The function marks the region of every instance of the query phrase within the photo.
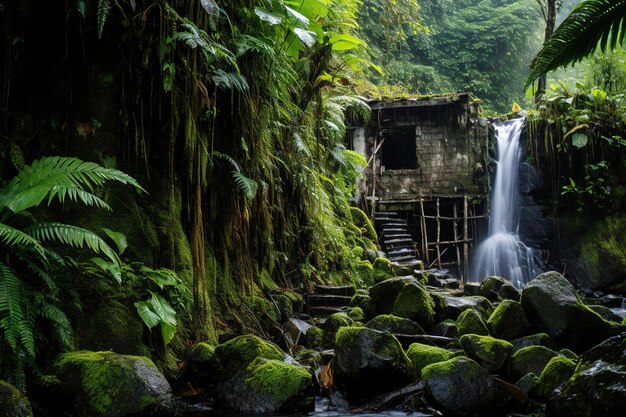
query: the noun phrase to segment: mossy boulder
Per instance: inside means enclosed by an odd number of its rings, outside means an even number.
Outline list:
[[[374,260],[373,266],[373,271],[374,283],[378,283],[383,281],[388,278],[394,276],[393,268],[389,259],[379,257]]]
[[[446,361],[456,356],[458,356],[456,352],[435,346],[418,343],[414,343],[409,346],[406,353],[412,364],[413,376],[416,380],[421,378],[421,372],[423,368],[431,364]]]
[[[411,284],[405,285],[394,302],[392,312],[396,316],[410,319],[425,327],[429,327],[434,323],[435,315],[435,304],[432,298],[424,286],[420,284]]]
[[[323,345],[327,347],[334,347],[335,337],[337,332],[340,328],[352,326],[356,322],[351,318],[347,314],[343,312],[331,314],[321,325],[320,323],[320,327],[324,332],[323,341]]]
[[[214,371],[214,365],[215,347],[209,343],[201,342],[193,347],[189,355],[188,368],[189,375],[192,380],[204,383],[211,380],[211,375]]]
[[[60,385],[67,397],[67,402],[61,402],[69,405],[71,412],[80,417],[115,417],[141,415],[169,416],[175,413],[174,399],[170,385],[149,358],[117,354],[113,352],[78,351],[60,355],[54,363],[54,370],[60,381]]]
[[[413,276],[405,276],[403,277],[395,277],[387,279],[373,286],[370,290],[369,294],[372,300],[373,310],[375,314],[391,314],[396,299],[406,285],[413,284],[418,285],[418,281]]]
[[[491,334],[495,337],[502,339],[510,340],[520,336],[528,329],[529,325],[528,320],[521,304],[521,303],[511,300],[503,300],[496,308],[487,321],[487,325],[490,330]]]
[[[556,350],[557,347],[553,340],[545,333],[538,333],[511,340],[510,341],[513,345],[513,352],[515,352],[526,347],[533,346],[543,346],[549,348],[547,349]]]
[[[235,409],[240,412],[282,412],[289,413],[301,411],[305,412],[314,410],[314,392],[311,374],[304,368],[297,365],[285,363],[281,361],[258,358],[248,366],[243,385],[243,389],[233,401],[230,408]]]
[[[626,366],[626,332],[606,340],[584,353],[580,359],[583,364],[594,362],[600,360],[613,364],[622,365]]]
[[[623,319],[609,308],[605,306],[601,305],[589,305],[588,307],[596,313],[606,320],[611,321],[617,323],[621,323]]]
[[[453,338],[457,337],[458,334],[456,321],[451,320],[445,320],[433,326],[430,333],[433,335],[448,337]]]
[[[576,365],[573,361],[563,356],[558,355],[552,358],[548,363],[542,372],[539,378],[540,386],[539,396],[542,398],[549,398],[554,390],[560,386],[571,377],[574,372]]]
[[[493,306],[489,300],[481,296],[465,296],[459,297],[451,295],[440,295],[438,298],[438,304],[441,314],[444,318],[456,320],[462,312],[471,309],[475,310],[484,320],[488,319],[494,310]]]
[[[511,355],[508,362],[508,373],[512,380],[516,380],[528,373],[533,373],[536,375],[541,375],[545,367],[552,358],[558,355],[558,353],[543,346],[530,346],[520,349]]]
[[[366,316],[365,313],[361,307],[352,307],[346,310],[345,309],[345,314],[351,319],[354,321],[360,321],[365,320]]]
[[[536,392],[540,390],[541,385],[539,377],[533,373],[528,373],[519,379],[515,384],[526,396],[534,396]]]
[[[342,392],[350,403],[358,403],[362,401],[403,386],[410,382],[411,368],[411,363],[404,352],[400,343],[394,336],[387,332],[382,332],[363,327],[343,327],[337,332],[335,352],[332,366],[335,386]]]
[[[14,386],[0,379],[0,417],[32,417],[33,415],[30,403],[27,397],[18,389]]]
[[[495,381],[487,371],[476,362],[466,357],[457,357],[447,361],[435,363],[427,366],[422,370],[421,375],[426,384],[428,396],[441,408],[446,412],[457,414],[467,414],[485,411],[493,408],[500,396]]]
[[[214,356],[216,364],[216,375],[219,380],[224,380],[238,373],[245,371],[250,364],[258,358],[281,360],[285,359],[285,354],[279,347],[272,343],[264,340],[257,336],[251,335],[241,335],[217,346],[214,351]]]
[[[492,337],[472,334],[465,334],[460,339],[460,343],[467,356],[474,360],[490,372],[497,372],[502,366],[508,358],[513,346],[512,344],[504,340],[498,339]]]
[[[505,285],[510,284],[507,280],[501,277],[497,276],[487,276],[480,284],[480,291],[481,295],[488,299],[492,301],[497,301],[499,298],[499,292],[501,288]]]
[[[309,328],[306,333],[302,336],[301,343],[304,347],[318,351],[322,351],[325,347],[324,345],[325,339],[325,333],[320,327],[314,326]]]
[[[601,360],[597,360],[578,368],[572,377],[565,382],[550,395],[546,405],[546,416],[553,417],[568,417],[572,416],[583,417],[615,417],[624,415],[626,407],[626,366],[612,364]]]
[[[522,293],[521,303],[530,322],[539,324],[543,330],[553,338],[559,347],[566,347],[576,351],[583,351],[614,335],[626,330],[624,326],[609,322],[583,304],[572,285],[558,272],[548,272],[540,275],[526,285]]]
[[[407,335],[422,335],[425,333],[419,324],[411,320],[391,315],[379,315],[367,323],[365,327],[380,331],[388,331],[392,333]]]
[[[373,314],[373,303],[371,297],[367,294],[356,293],[352,298],[350,302],[350,307],[357,307],[361,308],[366,317],[371,317]]]
[[[475,310],[471,309],[467,309],[460,314],[457,320],[457,335],[460,336],[467,334],[489,335],[489,331],[485,323],[482,318]]]

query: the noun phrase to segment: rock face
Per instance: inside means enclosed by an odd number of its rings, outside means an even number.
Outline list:
[[[429,327],[433,324],[435,315],[434,307],[435,307],[434,301],[423,285],[419,284],[407,284],[399,294],[394,303],[392,313],[397,316],[407,318],[416,322],[425,327]]]
[[[487,409],[495,403],[498,394],[495,382],[487,371],[471,359],[463,357],[457,357],[444,362],[435,363],[427,366],[423,369],[421,375],[427,386],[427,391],[430,397],[445,410],[457,414],[477,412],[477,411]]]
[[[392,334],[361,327],[346,327],[339,329],[337,335],[335,353],[333,361],[333,373],[335,386],[344,394],[350,403],[357,403],[403,386],[410,382],[411,363],[403,350],[399,341]]]
[[[63,389],[68,397],[74,415],[82,417],[118,417],[140,415],[169,416],[175,413],[174,399],[170,385],[149,359],[142,357],[122,355],[111,352],[101,352],[82,351],[62,354],[55,362],[54,367]]]
[[[624,330],[623,326],[618,325],[607,321],[587,307],[581,302],[572,285],[560,274],[556,272],[548,272],[540,275],[526,285],[522,292],[521,302],[528,318],[531,322],[539,324],[555,341],[559,347],[566,347],[576,351],[583,351],[610,337]]]
[[[253,335],[244,335],[235,338],[215,348],[214,356],[216,373],[214,377],[215,387],[215,400],[223,407],[239,412],[282,412],[311,411],[314,407],[312,377],[305,368],[295,364],[285,363],[286,354],[275,345]]]
[[[33,416],[30,403],[24,394],[12,385],[4,381],[0,380],[0,417],[31,417]]]
[[[552,358],[559,354],[543,346],[528,346],[530,347],[523,348],[513,354],[509,359],[508,364],[509,374],[513,380],[518,379],[529,373],[532,373],[538,376],[541,374],[545,367]]]
[[[468,309],[461,313],[457,320],[457,334],[460,336],[466,334],[489,335],[489,331],[486,325],[481,317],[477,312],[472,309]]]
[[[375,314],[391,314],[396,299],[406,285],[411,284],[417,285],[420,283],[412,276],[406,276],[402,277],[396,277],[387,279],[371,287],[369,293]]]
[[[487,321],[487,325],[493,336],[501,339],[510,340],[522,335],[528,328],[529,324],[521,304],[518,302],[510,300],[503,300],[496,308]]]
[[[492,337],[472,334],[466,334],[460,338],[461,345],[467,356],[476,361],[490,372],[495,372],[499,370],[508,358],[513,346],[512,344],[504,340],[496,339]]]
[[[493,306],[485,297],[479,296],[471,296],[457,297],[448,295],[438,296],[441,312],[446,318],[456,320],[462,312],[468,309],[474,309],[482,318],[486,319],[493,313]]]

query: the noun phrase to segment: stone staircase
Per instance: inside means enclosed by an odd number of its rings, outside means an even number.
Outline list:
[[[386,253],[390,261],[402,264],[406,264],[415,265],[418,261],[414,248],[414,243],[409,231],[407,221],[399,217],[398,213],[394,212],[375,212],[375,224],[382,250]]]
[[[349,307],[352,297],[355,293],[354,287],[350,286],[329,286],[315,285],[315,293],[306,295],[305,299],[306,305],[305,312],[311,317],[325,317]]]

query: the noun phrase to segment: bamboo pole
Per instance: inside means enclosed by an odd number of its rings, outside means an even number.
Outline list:
[[[436,245],[437,260],[439,268],[441,269],[441,262],[440,239],[441,226],[440,215],[440,200],[438,197],[436,200],[436,224],[437,228]]]
[[[425,259],[427,265],[430,265],[428,242],[426,223],[426,219],[424,214],[424,204],[423,199],[421,196],[421,190],[420,193],[420,217],[422,233],[421,232],[422,238],[422,248]]]
[[[464,267],[464,275],[462,281],[463,282],[468,279],[469,255],[469,249],[468,242],[469,238],[468,229],[468,202],[467,195],[464,195],[463,224],[463,237],[465,242],[463,245]]]
[[[453,225],[453,230],[454,238],[458,240],[458,227],[457,222],[458,202],[455,198],[453,201],[453,218],[454,216]],[[460,249],[458,245],[455,245],[457,262],[457,270],[460,276],[462,281],[464,280],[464,274],[463,276],[464,271],[462,271],[462,266],[460,253]]]

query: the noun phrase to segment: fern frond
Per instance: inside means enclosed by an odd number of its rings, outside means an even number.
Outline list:
[[[97,15],[98,37],[101,39],[104,26],[107,18],[110,13],[111,7],[111,0],[99,0],[98,5]]]
[[[233,178],[238,187],[243,193],[248,200],[254,199],[258,189],[258,183],[254,180],[242,174],[241,171],[233,170],[232,173]]]
[[[47,302],[40,308],[39,314],[51,322],[60,341],[64,348],[69,349],[73,348],[73,333],[71,324],[65,313],[55,305]]]
[[[109,207],[102,200],[89,192],[96,186],[100,186],[109,181],[113,181],[132,186],[142,191],[146,192],[134,178],[118,170],[103,167],[97,164],[70,157],[46,157],[35,161],[29,166],[25,166],[7,185],[0,193],[0,209],[5,207],[15,213],[21,212],[27,209],[39,205],[47,196],[49,204],[54,198],[62,202],[67,198],[74,201],[80,201],[85,204],[100,207]]]
[[[20,230],[14,228],[3,223],[0,223],[0,241],[8,246],[21,246],[31,248],[45,259],[45,250],[38,240]]]
[[[72,247],[81,249],[85,246],[94,252],[100,254],[107,256],[110,260],[119,265],[120,259],[113,249],[101,238],[91,231],[76,226],[55,222],[50,223],[43,223],[32,226],[26,230],[28,233],[37,239],[42,242],[58,242]]]
[[[212,78],[213,82],[219,87],[223,89],[232,89],[241,92],[247,91],[249,87],[246,78],[242,75],[237,73],[229,72],[224,71],[220,69],[217,69],[214,74]]]
[[[4,263],[0,261],[0,327],[4,333],[5,339],[15,353],[19,348],[20,343],[30,355],[34,356],[35,352],[33,333],[33,328],[30,326],[26,316],[25,306],[26,300],[23,283],[15,274],[11,268]]]

